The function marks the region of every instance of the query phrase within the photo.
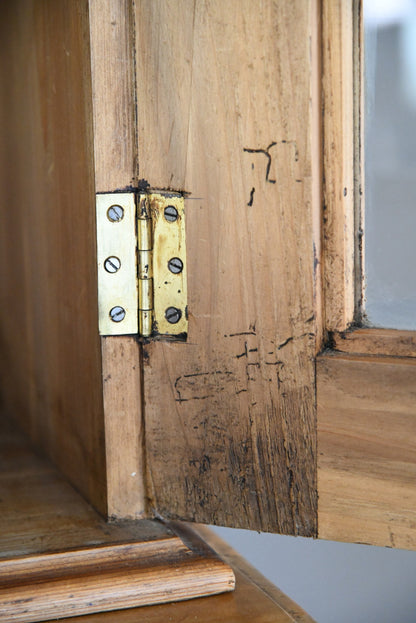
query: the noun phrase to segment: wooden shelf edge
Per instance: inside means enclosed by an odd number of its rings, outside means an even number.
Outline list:
[[[0,420],[0,620],[27,623],[178,601],[232,591],[235,584],[234,572],[201,539],[185,540],[168,526],[157,520],[106,523],[48,462],[34,455],[24,438],[15,432],[5,420]]]
[[[14,584],[9,582],[0,589],[0,604],[1,620],[12,619],[17,622],[27,623],[81,615],[184,600],[197,597],[213,595],[232,590],[235,582],[232,570],[217,557],[211,556],[207,558],[184,548],[179,553],[175,546],[171,554],[164,551],[157,560],[138,555],[134,560],[123,560],[109,568],[102,569],[99,562],[85,573],[84,568],[78,569],[76,564],[61,575],[55,576],[53,565],[49,569],[49,578],[42,572],[39,578],[32,574],[28,583],[18,581]]]

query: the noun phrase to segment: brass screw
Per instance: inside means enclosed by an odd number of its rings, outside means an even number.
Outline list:
[[[120,306],[116,306],[111,309],[109,313],[112,321],[115,322],[119,322],[123,321],[126,315],[126,311]]]
[[[165,207],[164,212],[165,219],[170,222],[174,222],[177,220],[178,216],[178,212],[176,208],[172,205],[168,205],[170,206]]]
[[[168,261],[168,267],[171,272],[175,274],[178,274],[182,272],[183,268],[183,263],[181,259],[176,257],[172,258]]]
[[[108,209],[107,214],[108,219],[112,222],[118,222],[122,220],[124,215],[124,209],[119,205],[113,205]]]
[[[173,307],[168,307],[165,312],[165,317],[166,319],[169,323],[174,324],[178,323],[181,318],[182,314],[181,310],[177,308]]]
[[[105,260],[104,265],[105,270],[110,273],[115,273],[119,270],[121,266],[121,262],[120,259],[114,256],[110,256]]]

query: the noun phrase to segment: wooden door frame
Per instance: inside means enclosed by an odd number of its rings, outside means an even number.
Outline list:
[[[319,266],[316,277],[317,349],[321,351],[316,360],[318,457],[317,461],[318,503],[318,537],[402,547],[415,547],[416,537],[413,519],[416,502],[411,489],[415,468],[412,456],[412,435],[406,434],[412,423],[411,389],[415,374],[416,332],[358,328],[354,325],[360,312],[363,297],[356,274],[362,272],[362,77],[363,50],[361,0],[320,0],[318,26],[321,45],[321,82],[322,124],[322,213],[315,215],[316,251]],[[90,0],[92,72],[94,99],[94,137],[96,188],[98,192],[136,187],[138,150],[134,130],[136,119],[134,62],[130,53],[134,38],[134,21],[129,0],[114,4],[103,21],[100,0]],[[108,497],[108,515],[115,517],[140,517],[146,515],[145,446],[141,368],[142,348],[133,337],[101,338],[103,368]],[[108,143],[109,138],[121,135],[132,140]],[[397,492],[408,501],[398,510]],[[386,387],[395,398],[386,405]],[[119,15],[110,15],[117,4]]]
[[[416,332],[357,327],[362,305],[363,229],[364,198],[363,193],[363,34],[361,1],[355,0],[349,2],[324,0],[322,30],[323,87],[324,195],[322,222],[323,317],[325,322],[323,352],[317,357],[318,513],[318,536],[322,538],[412,549],[416,547],[415,513],[416,499],[414,488],[416,465],[414,454],[416,435],[415,401],[416,365]]]

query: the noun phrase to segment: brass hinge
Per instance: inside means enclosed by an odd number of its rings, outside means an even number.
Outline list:
[[[166,336],[186,337],[188,325],[187,314],[187,291],[184,198],[178,193],[159,191],[142,192],[97,194],[96,198],[99,331],[101,335],[114,335],[137,334],[143,337]]]

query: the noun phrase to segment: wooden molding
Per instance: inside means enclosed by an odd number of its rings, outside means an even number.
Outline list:
[[[148,520],[107,524],[50,465],[33,454],[25,441],[2,420],[0,424],[0,501],[0,619],[26,623],[198,597],[234,590],[234,573],[201,539],[186,542],[171,529],[157,520]]]
[[[381,355],[397,357],[416,357],[416,331],[410,331],[390,329],[368,328],[364,328],[341,332],[333,332],[331,335],[331,345],[334,350],[345,353],[369,355]]]
[[[211,547],[233,568],[236,578],[236,587],[234,591],[205,598],[182,601],[177,603],[156,605],[138,609],[131,609],[117,612],[116,617],[117,623],[135,623],[139,621],[147,623],[159,623],[167,621],[171,623],[216,623],[220,622],[227,623],[315,623],[309,615],[236,553],[231,547],[205,526],[175,523],[171,525],[186,543],[197,543],[201,538]],[[82,623],[107,623],[114,620],[114,615],[103,614],[88,615],[82,619]],[[79,619],[71,618],[66,623],[79,623]]]

